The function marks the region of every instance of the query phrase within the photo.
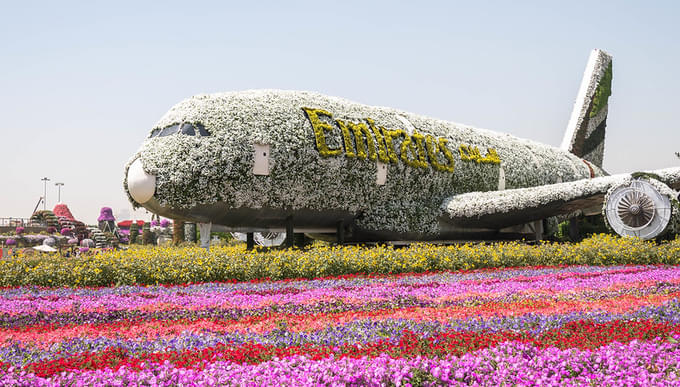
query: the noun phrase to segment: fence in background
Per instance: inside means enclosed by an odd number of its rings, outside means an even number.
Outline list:
[[[44,224],[37,222],[31,221],[30,218],[14,218],[11,217],[7,218],[0,218],[0,227],[37,227],[44,226]]]

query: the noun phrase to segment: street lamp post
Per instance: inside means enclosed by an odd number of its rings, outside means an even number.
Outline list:
[[[55,185],[56,186],[58,187],[58,203],[61,203],[60,196],[61,187],[65,184],[61,182],[56,182]]]
[[[47,181],[50,181],[50,179],[46,177],[45,177],[40,180],[44,182],[44,188],[43,205],[45,211],[46,209],[46,187]]]

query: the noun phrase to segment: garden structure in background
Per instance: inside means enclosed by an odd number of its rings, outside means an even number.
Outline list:
[[[126,224],[120,223],[128,227],[119,228],[116,224],[112,209],[108,207],[101,207],[97,225],[88,226],[75,218],[66,204],[58,202],[53,211],[47,210],[36,211],[29,220],[21,220],[26,226],[21,225],[10,228],[5,226],[0,236],[0,257],[11,256],[31,256],[42,253],[48,253],[54,258],[59,255],[69,258],[82,253],[96,254],[105,249],[127,248],[130,243],[130,235],[129,228],[131,221]],[[172,225],[166,218],[150,222],[138,221],[139,226],[147,230],[146,239],[136,237],[131,243],[147,244],[168,243],[172,238]]]

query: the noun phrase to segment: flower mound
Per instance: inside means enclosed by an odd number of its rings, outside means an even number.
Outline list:
[[[678,385],[680,379],[680,267],[663,265],[539,267],[377,275],[352,275],[307,279],[171,285],[73,288],[6,287],[0,300],[0,385],[12,385],[468,385]]]

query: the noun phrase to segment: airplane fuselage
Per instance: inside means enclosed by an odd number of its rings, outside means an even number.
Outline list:
[[[350,234],[357,239],[444,239],[466,234],[442,216],[441,204],[446,198],[463,193],[531,187],[603,176],[601,169],[564,150],[503,134],[382,107],[374,107],[309,92],[262,90],[197,96],[181,102],[170,110],[152,130],[152,134],[127,166],[125,186],[132,199],[152,212],[171,218],[220,225],[235,231],[281,230],[292,221],[296,232],[321,233],[335,232],[339,223],[350,226]],[[151,195],[139,195],[138,182],[129,187],[127,175],[131,166],[154,178]]]

